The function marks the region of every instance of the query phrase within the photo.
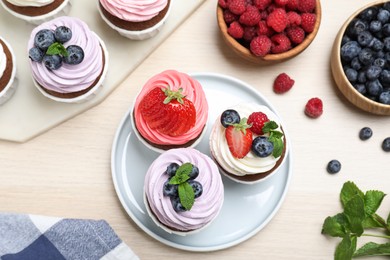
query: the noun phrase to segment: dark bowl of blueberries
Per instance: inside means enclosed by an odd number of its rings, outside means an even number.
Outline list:
[[[349,101],[357,107],[372,114],[383,115],[390,115],[390,2],[381,0],[374,2],[358,10],[352,15],[348,19],[341,28],[335,39],[331,55],[331,68],[334,80],[338,88]]]

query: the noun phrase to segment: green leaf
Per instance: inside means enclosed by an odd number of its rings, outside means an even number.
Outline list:
[[[390,230],[390,212],[387,219],[387,224],[389,227]]]
[[[352,236],[346,235],[339,244],[336,249],[334,257],[335,260],[348,260],[352,259],[353,253],[355,252],[356,248],[357,240],[356,236]]]
[[[382,244],[378,244],[373,242],[369,242],[357,250],[353,256],[353,257],[370,256],[377,256],[390,255],[390,243]]]
[[[189,178],[189,174],[191,173],[193,166],[191,163],[184,163],[178,168],[175,174],[171,179],[169,182],[171,184],[180,184],[187,181]]]
[[[344,209],[344,213],[347,218],[349,223],[349,227],[351,231],[352,232],[357,234],[357,236],[361,236],[362,233],[363,235],[363,222],[365,218],[364,203],[363,199],[358,195],[355,195],[346,203]]]
[[[279,139],[283,137],[283,133],[279,131],[271,131],[270,134],[270,138],[274,138]]]
[[[371,215],[375,213],[381,204],[383,199],[385,196],[385,195],[382,191],[378,191],[372,190],[371,191],[367,191],[364,197],[365,209],[366,216],[367,215]]]
[[[356,195],[359,195],[362,199],[364,198],[364,194],[354,183],[349,181],[349,182],[344,183],[340,195],[340,199],[342,203],[343,207],[345,207],[346,203],[352,198]]]
[[[269,133],[270,131],[278,128],[278,124],[274,121],[269,121],[265,123],[262,129],[263,133]]]
[[[179,198],[181,203],[186,210],[190,210],[192,207],[194,203],[194,198],[195,196],[194,191],[192,187],[188,182],[184,182],[184,183],[179,184],[178,188]]]
[[[275,158],[280,157],[283,152],[284,147],[284,143],[281,139],[277,139],[273,138],[275,139],[268,139],[273,143],[274,147],[272,154]]]
[[[362,224],[363,224],[363,228],[365,229],[376,228],[380,228],[384,226],[379,222],[372,216],[367,216],[364,220]]]
[[[62,44],[58,42],[54,42],[54,43],[50,45],[46,52],[47,55],[60,55],[66,57],[68,56],[68,53],[66,49]]]
[[[326,218],[323,224],[322,230],[322,234],[326,234],[331,236],[334,237],[343,237],[346,235],[346,231],[345,227],[346,221],[344,214],[343,215],[342,213],[335,216]],[[341,219],[344,218],[344,220]]]

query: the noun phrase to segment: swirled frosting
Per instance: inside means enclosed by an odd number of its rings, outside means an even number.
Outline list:
[[[101,5],[111,14],[123,20],[134,22],[141,22],[150,20],[166,7],[168,0],[100,0]]]
[[[208,105],[205,94],[199,82],[188,75],[174,70],[168,70],[156,75],[147,81],[143,87],[135,100],[133,113],[135,122],[137,129],[142,136],[149,141],[155,144],[164,145],[179,145],[184,144],[198,137],[201,133],[208,119]],[[196,110],[196,119],[195,126],[182,136],[177,136],[175,137],[163,134],[151,129],[141,115],[138,107],[140,102],[148,92],[157,87],[165,88],[169,85],[172,90],[178,90],[179,88],[183,88],[183,95],[185,95],[188,100],[192,101]]]
[[[2,77],[6,68],[7,60],[6,55],[3,48],[2,44],[0,44],[0,78]]]
[[[222,168],[231,173],[238,176],[255,174],[265,172],[271,170],[276,164],[279,158],[280,157],[275,158],[273,155],[263,158],[258,157],[251,151],[242,159],[234,158],[230,151],[225,136],[225,129],[220,122],[220,118],[219,116],[213,126],[210,136],[210,148],[213,155]],[[248,118],[251,113],[259,111],[265,113],[270,120],[276,122],[279,127],[275,130],[281,131],[280,124],[280,120],[268,107],[253,103],[243,103],[229,108],[236,110],[239,114],[241,118]]]
[[[222,180],[217,166],[210,157],[192,148],[179,148],[169,150],[161,154],[150,166],[145,176],[144,189],[148,204],[155,217],[163,224],[176,230],[185,231],[195,230],[203,227],[212,221],[218,214],[222,206],[224,197],[224,190]],[[188,162],[199,167],[199,176],[195,179],[203,185],[203,192],[201,196],[195,199],[194,205],[191,210],[178,213],[173,208],[169,197],[163,196],[163,186],[168,177],[165,173],[167,166],[172,163],[176,163],[180,165]]]
[[[53,0],[8,0],[6,1],[16,6],[27,7],[40,7],[45,6],[50,4],[55,1]]]
[[[59,26],[66,26],[70,28],[72,32],[72,38],[67,42],[63,44],[65,48],[70,45],[79,45],[84,51],[84,59],[80,64],[76,65],[63,64],[59,69],[51,71],[52,70],[47,69],[43,63],[30,61],[33,77],[40,85],[47,89],[61,93],[70,93],[80,91],[90,87],[99,76],[103,68],[102,55],[102,49],[98,37],[91,31],[86,23],[79,19],[74,17],[67,17],[63,16],[52,20],[48,22],[44,23],[33,29],[28,44],[28,49],[32,48],[34,44],[34,38],[37,32],[43,29],[49,29],[54,30]]]

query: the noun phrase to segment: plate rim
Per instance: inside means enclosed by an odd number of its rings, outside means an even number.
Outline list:
[[[284,188],[278,201],[266,219],[259,225],[257,227],[240,238],[233,241],[215,246],[203,246],[199,247],[195,246],[189,246],[176,243],[157,235],[144,225],[133,213],[126,204],[123,195],[119,193],[119,188],[116,171],[115,158],[117,158],[116,153],[118,146],[119,137],[127,120],[131,120],[131,116],[130,114],[132,110],[133,102],[131,102],[130,107],[122,118],[116,130],[116,131],[111,149],[111,174],[116,194],[122,206],[132,221],[134,221],[140,229],[153,238],[162,243],[171,247],[187,251],[196,252],[207,252],[216,251],[229,248],[237,245],[247,240],[255,235],[271,221],[279,210],[284,201],[290,186],[293,173],[292,169],[293,167],[293,162],[291,154],[292,152],[292,148],[290,138],[287,141],[289,150],[284,163],[289,163],[289,166],[287,170],[287,175]],[[257,90],[247,83],[237,78],[220,73],[208,72],[187,73],[194,78],[201,77],[210,77],[232,81],[244,86],[249,90],[265,101],[267,106],[276,113],[279,118],[284,122],[280,115],[266,97],[265,97]],[[289,137],[288,130],[285,126],[284,129],[285,132]],[[129,130],[129,135],[134,134],[132,129]]]

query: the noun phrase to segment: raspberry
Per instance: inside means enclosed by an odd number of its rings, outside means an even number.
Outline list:
[[[291,0],[286,4],[286,8],[291,11],[296,11],[298,8],[299,0]]]
[[[317,118],[322,115],[323,111],[323,104],[321,99],[317,98],[311,98],[307,103],[305,107],[305,114],[309,117],[313,118]]]
[[[251,42],[253,38],[257,36],[257,31],[256,27],[244,27],[244,32],[243,39],[247,41],[247,42]]]
[[[267,7],[271,4],[272,0],[254,0],[254,4],[260,11],[265,10],[266,10]]]
[[[230,10],[226,9],[223,11],[223,15],[225,23],[228,24],[232,23],[233,21],[237,21],[239,17],[238,15],[233,14]]]
[[[241,26],[239,22],[235,21],[231,23],[227,31],[229,35],[236,39],[241,39],[243,37],[244,31],[243,27]]]
[[[235,14],[240,15],[245,12],[246,8],[246,1],[244,0],[228,0],[228,8],[231,12]]]
[[[274,3],[279,6],[282,7],[283,7],[290,1],[288,0],[274,0]]]
[[[298,3],[298,10],[302,13],[312,13],[314,10],[316,6],[316,0],[299,0]]]
[[[311,13],[303,13],[301,16],[302,21],[301,24],[302,29],[307,33],[309,33],[313,32],[316,21],[316,15]]]
[[[269,36],[269,37],[275,33],[273,29],[272,28],[267,26],[266,21],[260,21],[258,25],[258,32],[257,30],[258,35],[264,35]]]
[[[284,9],[280,8],[276,8],[275,10],[268,15],[267,21],[267,25],[277,32],[282,32],[286,27],[288,23],[287,15]]]
[[[227,1],[229,0],[218,0],[218,3],[221,8],[226,9],[228,6]]]
[[[265,10],[261,11],[260,12],[261,20],[266,20],[268,16],[268,12]]]
[[[267,36],[263,35],[259,35],[259,36],[254,38],[251,42],[250,45],[250,49],[253,54],[257,56],[263,56],[267,55],[270,51],[272,43],[270,39]]]
[[[254,133],[258,135],[262,135],[264,134],[262,130],[263,127],[265,123],[269,121],[267,115],[261,112],[253,112],[253,113],[249,115],[247,122],[249,124],[251,124],[250,130]]]
[[[272,36],[271,39],[272,43],[271,52],[275,54],[280,53],[286,52],[286,51],[290,50],[292,46],[291,45],[290,39],[284,34],[283,33],[279,33]]]
[[[239,21],[241,24],[249,26],[253,26],[259,23],[259,22],[261,18],[259,11],[255,6],[249,5],[248,5],[245,12],[240,16]]]
[[[294,27],[290,27],[286,29],[286,33],[288,37],[294,45],[295,44],[299,44],[303,41],[305,37],[305,33],[303,29],[301,27],[295,26]]]
[[[246,5],[253,5],[253,0],[247,0],[245,1]]]
[[[297,13],[293,11],[289,11],[291,12],[287,12],[287,17],[289,22],[289,26],[297,26],[301,25],[301,16]]]
[[[275,9],[280,8],[275,4],[273,3],[267,7],[267,11],[268,13],[272,13]]]
[[[289,77],[286,73],[280,73],[276,78],[273,85],[273,89],[275,93],[281,94],[286,92],[290,90],[294,84],[295,82],[294,80]]]

